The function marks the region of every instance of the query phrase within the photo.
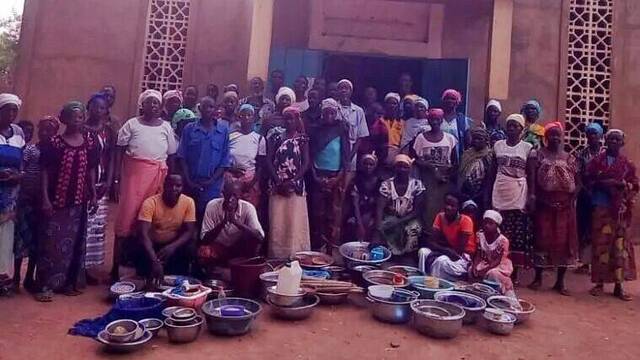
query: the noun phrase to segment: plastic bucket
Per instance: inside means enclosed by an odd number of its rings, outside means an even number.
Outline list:
[[[265,257],[255,257],[253,258],[236,258],[229,261],[232,287],[236,296],[255,299],[255,298],[259,298],[262,285],[259,275],[268,270],[268,267]]]

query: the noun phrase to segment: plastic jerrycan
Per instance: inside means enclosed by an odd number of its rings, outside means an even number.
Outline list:
[[[280,294],[287,295],[297,295],[299,290],[302,276],[302,269],[300,266],[298,261],[294,261],[289,264],[285,266],[278,271],[278,278],[276,288],[276,292]]]

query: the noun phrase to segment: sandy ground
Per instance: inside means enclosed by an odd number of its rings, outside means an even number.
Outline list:
[[[550,273],[545,276],[546,290],[535,293],[523,288],[519,292],[520,297],[530,300],[538,307],[530,322],[516,328],[511,336],[499,337],[488,333],[478,325],[466,326],[457,338],[452,340],[435,340],[421,335],[408,325],[386,325],[373,319],[367,309],[350,305],[318,307],[310,319],[298,322],[285,322],[272,319],[266,306],[253,331],[244,337],[232,338],[216,337],[204,331],[196,342],[184,345],[169,344],[164,332],[138,352],[124,356],[105,353],[99,343],[87,338],[67,335],[67,330],[77,320],[102,315],[110,307],[106,301],[107,289],[103,286],[91,287],[81,296],[74,298],[58,296],[49,304],[38,303],[25,293],[9,298],[0,298],[0,360],[27,359],[100,359],[104,358],[163,359],[176,355],[186,359],[355,359],[416,359],[420,358],[465,359],[640,359],[640,346],[637,339],[640,328],[640,282],[628,283],[628,290],[636,298],[631,302],[626,303],[609,296],[594,298],[587,293],[591,285],[587,276],[570,273],[568,283],[573,296],[563,297],[547,289],[553,284],[554,276]],[[525,275],[523,283],[529,283],[532,273]]]

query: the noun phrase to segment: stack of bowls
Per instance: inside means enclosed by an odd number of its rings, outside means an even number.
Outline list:
[[[155,318],[146,318],[148,319],[143,319],[139,321],[139,323],[144,329],[150,331],[154,337],[155,336],[156,336],[162,327],[163,327],[164,323],[162,320]]]
[[[179,343],[187,343],[195,341],[198,337],[200,333],[203,320],[202,316],[197,315],[196,311],[192,308],[178,307],[172,311],[169,317],[165,319],[164,324],[167,330],[168,337],[170,342]]]
[[[306,290],[302,288],[299,289],[297,294],[293,295],[283,294],[277,292],[276,285],[268,288],[267,302],[270,306],[272,315],[278,318],[286,320],[302,320],[310,317],[314,309],[318,304],[320,300],[318,296],[316,295],[307,294]]]
[[[411,311],[410,306],[411,302],[417,299],[420,294],[404,289],[390,287],[390,285],[383,285],[375,286],[369,287],[367,299],[371,302],[370,309],[374,318],[380,321],[388,323],[397,324],[405,323],[409,321],[411,316]]]
[[[526,322],[535,311],[535,306],[531,303],[525,300],[521,299],[515,299],[510,297],[504,296],[491,296],[487,301],[488,306],[493,308],[498,309],[515,316],[516,320],[515,324],[520,324]]]
[[[512,314],[504,312],[504,311],[492,308],[487,308],[484,313],[483,317],[485,321],[486,327],[489,332],[500,335],[509,335],[512,331],[514,327],[516,321],[516,317]]]
[[[216,299],[208,301],[202,306],[202,311],[206,319],[208,330],[212,333],[217,335],[232,336],[243,335],[250,331],[253,323],[260,313],[262,309],[261,305],[255,301],[249,299],[239,298],[225,298],[223,299]],[[224,310],[229,307],[233,307],[241,313],[230,313]]]
[[[115,352],[131,352],[140,348],[152,338],[151,332],[143,328],[135,321],[126,319],[124,320],[117,320],[107,325],[104,330],[99,333],[96,339],[98,341],[105,345],[107,350]]]
[[[480,318],[487,305],[483,299],[475,295],[457,291],[443,291],[435,294],[434,299],[438,301],[454,304],[463,308],[466,314],[463,320],[463,324],[473,324]]]

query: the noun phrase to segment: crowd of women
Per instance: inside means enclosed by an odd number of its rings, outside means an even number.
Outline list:
[[[284,86],[282,72],[273,72],[268,90],[261,78],[251,79],[247,96],[241,98],[237,84],[225,85],[220,100],[217,86],[209,85],[203,98],[195,86],[163,93],[148,89],[139,96],[139,113],[124,123],[111,112],[117,95],[113,86],[107,86],[84,102],[73,101],[65,104],[57,117],[47,116],[34,124],[19,120],[21,100],[14,94],[0,94],[0,282],[4,293],[20,287],[22,259],[29,258],[23,287],[37,294],[37,300],[50,301],[53,292],[76,296],[86,282],[96,282],[92,269],[105,263],[105,230],[111,201],[118,202],[115,230],[113,280],[117,279],[123,255],[135,239],[138,214],[145,199],[160,192],[167,173],[181,173],[187,193],[195,202],[197,222],[201,223],[208,202],[221,196],[224,181],[241,182],[241,198],[254,206],[267,235],[266,254],[273,258],[286,258],[298,251],[313,249],[332,253],[345,241],[361,240],[389,247],[396,262],[410,263],[452,279],[486,278],[499,282],[505,292],[512,292],[518,280],[518,269],[536,268],[532,289],[541,288],[544,268],[558,269],[554,289],[567,296],[566,269],[577,265],[590,266],[594,295],[602,295],[604,283],[615,283],[614,295],[628,301],[622,282],[636,278],[634,252],[627,233],[638,183],[634,166],[622,152],[626,135],[619,129],[604,130],[600,123],[585,124],[587,146],[574,155],[565,151],[563,123],[542,120],[542,108],[536,100],[526,101],[520,112],[503,117],[501,103],[490,99],[482,121],[474,121],[458,111],[463,97],[457,90],[446,90],[435,106],[413,92],[410,77],[402,75],[398,92],[387,93],[379,103],[376,88],[365,88],[363,108],[352,102],[354,85],[346,79],[334,83],[298,77],[291,88]]]

